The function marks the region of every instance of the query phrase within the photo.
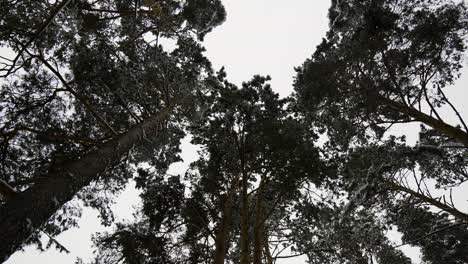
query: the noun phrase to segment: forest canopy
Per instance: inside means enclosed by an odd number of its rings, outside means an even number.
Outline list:
[[[458,80],[465,61],[468,30],[468,11],[464,3],[438,0],[405,1],[401,0],[333,1],[328,13],[329,29],[321,44],[310,48],[311,56],[295,69],[294,93],[282,99],[270,84],[270,76],[254,75],[239,86],[231,83],[224,68],[214,70],[203,48],[203,38],[227,19],[221,0],[108,0],[18,1],[0,0],[0,46],[13,52],[11,57],[0,56],[0,261],[5,261],[24,246],[35,244],[43,251],[51,247],[69,251],[54,237],[77,225],[83,206],[98,209],[102,225],[113,226],[113,231],[98,233],[93,237],[95,256],[91,263],[271,263],[304,255],[309,263],[413,263],[401,249],[404,244],[420,248],[424,264],[468,263],[468,212],[453,202],[452,192],[468,181],[468,125],[445,91]],[[117,222],[111,205],[130,180],[135,182],[142,202],[133,222]],[[181,140],[188,136],[200,147],[199,156],[183,175],[168,174],[169,166],[181,160]],[[414,145],[394,133],[394,126],[406,127],[412,123],[420,124],[419,139]],[[388,235],[390,229],[402,234],[402,244],[396,244]],[[169,39],[176,44],[169,52],[162,43]],[[442,111],[451,113],[455,122],[448,120]]]

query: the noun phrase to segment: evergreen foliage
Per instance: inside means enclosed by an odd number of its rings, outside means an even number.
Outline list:
[[[271,77],[256,75],[239,87],[229,82],[224,67],[215,73],[204,54],[203,37],[227,18],[221,0],[110,0],[16,1],[0,0],[0,45],[16,53],[12,58],[2,58],[0,100],[0,262],[23,246],[35,243],[41,251],[53,246],[62,251],[69,251],[53,237],[77,224],[82,205],[98,209],[102,224],[114,227],[114,231],[94,234],[93,240],[96,249],[94,263],[237,263],[272,264],[280,259],[304,255],[310,263],[412,263],[399,247],[407,244],[420,247],[424,263],[466,263],[468,248],[468,213],[453,205],[451,193],[436,198],[430,191],[457,188],[468,180],[468,126],[443,92],[459,77],[468,34],[468,12],[465,4],[435,0],[409,1],[398,0],[333,1],[329,11],[330,29],[311,57],[298,67],[294,84],[295,94],[280,99],[268,82]],[[142,202],[133,222],[116,222],[111,207],[114,198],[130,179],[135,180]],[[180,140],[190,133],[193,143],[200,146],[199,156],[184,175],[170,175],[167,171],[171,164],[180,161]],[[415,122],[422,124],[417,145],[408,144],[405,138],[392,135],[391,127]],[[451,109],[459,123],[451,125],[438,114],[442,107]],[[402,234],[402,245],[398,245],[389,238],[389,231],[395,229]],[[169,51],[162,43],[173,40],[176,46]],[[49,237],[48,243],[42,244],[44,234]]]
[[[209,61],[201,54],[204,50],[198,40],[224,20],[225,12],[219,1],[204,1],[202,5],[193,6],[192,1],[75,1],[66,0],[59,2],[1,1],[1,45],[14,51],[17,55],[10,60],[6,59],[0,73],[3,78],[0,103],[2,109],[0,131],[2,188],[6,190],[1,201],[0,218],[2,222],[0,259],[4,260],[27,240],[39,242],[32,234],[39,230],[55,235],[73,225],[74,220],[59,220],[80,214],[77,208],[69,207],[71,214],[59,209],[76,195],[87,205],[98,208],[104,224],[112,224],[112,215],[109,208],[114,194],[121,190],[133,173],[132,164],[145,162],[163,171],[178,159],[179,139],[184,136],[183,127],[192,117],[190,113],[198,93],[204,89],[204,79],[211,70]],[[173,39],[178,43],[172,52],[166,52],[159,43],[160,38]]]

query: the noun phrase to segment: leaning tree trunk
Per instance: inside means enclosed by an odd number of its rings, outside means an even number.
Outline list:
[[[402,103],[394,101],[381,97],[381,100],[386,104],[390,106],[398,111],[406,114],[425,124],[430,126],[440,133],[446,136],[454,138],[458,142],[462,144],[466,147],[468,147],[468,134],[462,130],[448,124],[419,111],[417,109],[408,106]]]
[[[5,204],[0,207],[0,262],[4,261],[17,250],[31,235],[36,230],[46,223],[53,214],[74,197],[77,192],[97,178],[99,173],[104,171],[113,164],[120,161],[121,157],[133,147],[141,144],[146,134],[154,133],[159,121],[164,120],[176,103],[175,101],[157,114],[147,119],[98,149],[76,160],[71,160],[57,165],[51,168],[46,175],[40,175],[45,179],[22,192],[14,194]]]

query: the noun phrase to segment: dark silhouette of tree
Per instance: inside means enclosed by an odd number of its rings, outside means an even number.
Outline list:
[[[197,40],[223,21],[225,13],[220,1],[204,1],[199,5],[183,1],[158,1],[157,6],[137,5],[141,1],[63,1],[58,3],[22,1],[2,1],[0,42],[17,53],[13,59],[3,58],[1,99],[2,117],[0,129],[2,151],[0,157],[2,201],[0,206],[1,232],[0,260],[4,260],[27,241],[37,240],[34,234],[40,229],[53,235],[71,226],[64,213],[55,213],[76,195],[88,205],[99,208],[104,224],[112,222],[109,206],[113,194],[122,189],[128,178],[133,174],[131,164],[145,161],[163,171],[174,161],[178,160],[178,141],[184,134],[182,126],[193,117],[197,94],[206,87],[203,76],[211,71],[210,63],[202,54],[204,49]],[[158,44],[159,38],[171,38],[177,41],[177,47],[169,54]],[[108,10],[120,12],[117,16]]]
[[[466,50],[467,10],[463,3],[439,1],[376,1],[334,1],[329,11],[330,30],[311,58],[298,68],[295,83],[296,110],[302,113],[312,127],[328,137],[322,149],[338,167],[338,175],[329,186],[336,199],[345,201],[343,205],[332,207],[331,217],[322,217],[326,224],[338,229],[348,219],[352,219],[350,226],[358,229],[365,223],[368,227],[361,229],[360,233],[371,227],[378,228],[372,233],[379,234],[392,227],[390,223],[400,216],[399,231],[403,233],[406,242],[423,247],[423,258],[430,263],[439,263],[449,259],[457,263],[464,262],[457,252],[466,250],[466,245],[440,252],[424,249],[425,236],[431,237],[434,245],[438,243],[443,247],[445,238],[442,231],[431,235],[436,229],[438,216],[430,212],[428,208],[450,216],[445,218],[446,227],[453,225],[461,234],[452,241],[463,244],[468,214],[456,208],[449,194],[438,197],[432,195],[430,183],[434,184],[436,189],[455,188],[467,180],[468,129],[461,115],[443,92],[459,77],[463,54]],[[412,122],[422,123],[419,141],[415,146],[407,146],[404,137],[397,138],[388,132],[394,124],[404,124]],[[352,256],[362,257],[370,247],[378,245],[372,243],[341,255],[353,263]],[[442,119],[438,109],[443,106],[450,109],[458,120],[458,124],[451,124]],[[402,215],[419,210],[428,224],[419,231],[413,214],[407,218]],[[376,219],[355,221],[363,215],[384,214]],[[397,212],[387,204],[405,204]],[[338,246],[343,250],[355,244]],[[317,244],[312,241],[309,250]],[[325,251],[316,254],[327,256]],[[313,225],[305,230],[315,230]],[[342,239],[345,234],[336,236]],[[412,203],[405,203],[409,199]]]
[[[459,75],[459,70],[462,66],[461,58],[465,48],[467,26],[466,21],[467,11],[463,4],[446,3],[442,1],[384,1],[376,0],[363,2],[355,1],[338,1],[330,10],[330,18],[333,26],[327,34],[327,38],[318,46],[313,56],[297,69],[295,85],[298,100],[302,108],[313,116],[314,123],[319,127],[326,129],[332,143],[345,146],[352,140],[366,141],[366,132],[373,131],[378,137],[392,124],[398,123],[421,122],[466,147],[468,146],[468,129],[456,110],[454,111],[460,118],[461,129],[443,121],[436,109],[444,104],[452,106],[442,91],[446,86],[452,84]],[[423,112],[427,108],[430,112]]]
[[[93,263],[274,263],[280,259],[306,255],[310,263],[412,263],[399,249],[406,244],[420,247],[427,263],[466,263],[468,214],[456,207],[450,194],[435,196],[432,189],[455,188],[468,180],[468,126],[444,92],[459,77],[468,34],[468,12],[464,4],[437,0],[411,1],[391,0],[351,1],[333,1],[329,12],[330,30],[311,58],[298,68],[292,97],[280,99],[268,83],[269,77],[255,76],[240,87],[228,82],[223,68],[215,74],[201,44],[204,36],[225,20],[226,14],[220,0],[167,1],[145,0],[63,1],[54,3],[31,1],[0,1],[0,43],[16,53],[10,58],[1,57],[0,124],[0,260],[4,261],[24,244],[36,243],[43,249],[39,234],[50,236],[48,245],[67,251],[54,236],[76,224],[81,209],[67,202],[75,198],[99,210],[103,225],[115,224],[115,231],[96,234],[93,239],[97,250]],[[110,205],[129,178],[134,178],[143,200],[134,222],[115,223]],[[166,174],[169,165],[180,160],[179,141],[188,133],[192,135],[192,143],[200,146],[199,157],[183,176]],[[419,141],[413,146],[390,134],[393,124],[421,123]],[[448,123],[439,113],[441,106],[451,109],[459,123]],[[390,241],[386,232],[395,227],[403,236],[401,246]],[[177,44],[168,52],[160,43],[169,38]]]
[[[391,220],[403,234],[402,238],[403,244],[408,244],[421,247],[422,254],[422,260],[431,263],[463,263],[467,261],[467,257],[465,253],[467,249],[468,234],[467,223],[462,221],[452,221],[447,213],[437,214],[429,211],[426,207],[420,206],[414,201],[415,199],[409,198],[409,199],[389,205],[388,215]]]
[[[287,104],[289,99],[279,99],[266,82],[268,78],[256,76],[240,89],[224,80],[225,72],[219,71],[217,79],[212,78],[213,90],[203,99],[206,107],[198,120],[191,128],[193,143],[200,144],[203,150],[200,159],[193,163],[185,178],[186,184],[189,194],[185,198],[184,208],[180,213],[185,231],[176,244],[184,248],[183,252],[188,252],[186,256],[177,255],[177,262],[198,263],[202,262],[225,263],[225,261],[240,261],[262,263],[265,249],[270,249],[268,237],[282,232],[277,230],[279,224],[290,218],[291,213],[287,208],[298,194],[300,187],[305,182],[319,184],[325,175],[323,171],[326,166],[319,162],[319,154],[314,144],[316,137],[309,129],[291,117]],[[145,211],[145,204],[142,211],[146,217],[143,226],[150,226],[158,222],[150,216],[155,212],[164,213],[164,205],[143,194],[144,203],[154,205],[150,211]],[[169,220],[177,217],[167,216]],[[202,245],[199,241],[205,241]]]

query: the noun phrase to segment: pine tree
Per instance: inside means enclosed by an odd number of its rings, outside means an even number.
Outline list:
[[[1,1],[1,45],[11,48],[16,54],[11,60],[7,59],[1,71],[3,82],[1,93],[2,119],[0,128],[1,140],[2,199],[0,208],[1,232],[0,260],[5,260],[39,230],[43,230],[50,218],[77,194],[86,204],[100,208],[104,221],[108,223],[110,197],[94,195],[99,190],[110,195],[121,189],[132,174],[131,164],[144,161],[163,169],[178,158],[178,141],[183,135],[182,126],[196,105],[196,94],[204,89],[203,76],[211,71],[209,61],[202,55],[203,49],[198,40],[224,20],[225,12],[219,1],[204,1],[196,5],[191,1],[166,1],[139,5],[140,1],[64,1],[56,3],[23,1]],[[177,48],[168,54],[158,43],[160,38],[171,38],[177,41]],[[67,218],[64,214],[53,217],[48,224],[58,223],[57,233],[67,227],[67,221],[54,221]]]
[[[430,234],[436,227],[437,215],[430,213],[427,208],[451,216],[445,219],[448,225],[455,225],[460,234],[455,243],[462,243],[466,227],[459,224],[468,221],[468,214],[456,208],[449,196],[433,197],[426,183],[435,183],[435,189],[455,188],[467,180],[468,129],[461,115],[443,92],[459,77],[463,54],[466,49],[467,9],[463,3],[436,1],[377,1],[334,1],[329,11],[330,29],[325,38],[311,57],[297,71],[295,86],[297,104],[296,109],[304,115],[314,129],[328,137],[322,149],[335,161],[338,172],[330,188],[335,194],[336,199],[344,200],[346,205],[335,206],[337,211],[331,212],[327,224],[339,230],[342,222],[349,218],[354,219],[361,214],[382,216],[364,221],[368,227],[375,227],[377,222],[376,234],[392,227],[392,221],[398,221],[406,241],[412,241]],[[421,122],[420,141],[414,146],[407,146],[405,138],[392,136],[390,128],[395,124],[403,124]],[[444,256],[439,252],[423,249],[424,259],[431,263],[439,263],[444,260],[464,261],[458,255],[457,250],[467,250],[463,247],[451,250]],[[416,228],[418,220],[400,215],[417,210],[412,207],[421,208],[427,224],[425,229],[417,231],[403,228]],[[457,125],[447,123],[439,113],[440,106],[448,108],[459,121]],[[443,245],[446,238],[442,236],[432,235],[433,243]],[[407,206],[395,212],[389,204],[401,204]],[[350,226],[359,230],[361,221],[352,220]],[[355,254],[351,251],[343,257],[350,257]],[[426,240],[418,244],[424,248]],[[342,250],[349,246],[339,245]]]
[[[265,252],[270,248],[268,237],[278,236],[283,231],[277,231],[281,222],[287,221],[291,215],[287,209],[294,200],[304,182],[320,184],[324,175],[323,171],[325,166],[319,162],[319,155],[314,144],[316,136],[298,121],[291,118],[287,104],[290,99],[279,99],[266,82],[268,78],[256,76],[250,81],[243,84],[242,88],[238,88],[224,79],[225,73],[221,71],[210,80],[214,88],[204,97],[205,107],[199,119],[191,128],[193,143],[201,145],[202,149],[199,160],[193,163],[185,178],[187,194],[178,196],[184,200],[180,213],[183,236],[178,236],[176,245],[185,249],[186,255],[177,255],[177,262],[198,263],[202,262],[225,263],[225,261],[241,261],[261,263]],[[141,226],[152,226],[158,221],[150,216],[154,214],[164,214],[164,205],[152,196],[147,196],[145,192],[142,196],[144,204],[142,213],[146,216]],[[151,210],[144,209],[146,204],[152,205]],[[146,191],[159,193],[159,189]],[[115,235],[109,235],[116,243]],[[174,215],[166,219],[177,219]],[[109,254],[107,255],[119,255],[123,253]],[[143,185],[152,188],[148,183]],[[123,249],[124,244],[118,248]]]
[[[327,130],[333,144],[346,146],[349,142],[366,140],[366,132],[373,132],[379,137],[391,124],[400,123],[421,122],[466,147],[468,146],[468,127],[442,91],[457,79],[462,63],[461,59],[466,47],[467,11],[464,5],[440,1],[385,1],[377,0],[364,2],[354,1],[337,1],[330,9],[330,30],[311,58],[298,68],[295,87],[300,105],[311,117],[317,126]],[[452,107],[464,128],[459,128],[445,122],[441,118],[436,109],[443,105]],[[422,112],[424,108],[428,108],[430,113]]]

